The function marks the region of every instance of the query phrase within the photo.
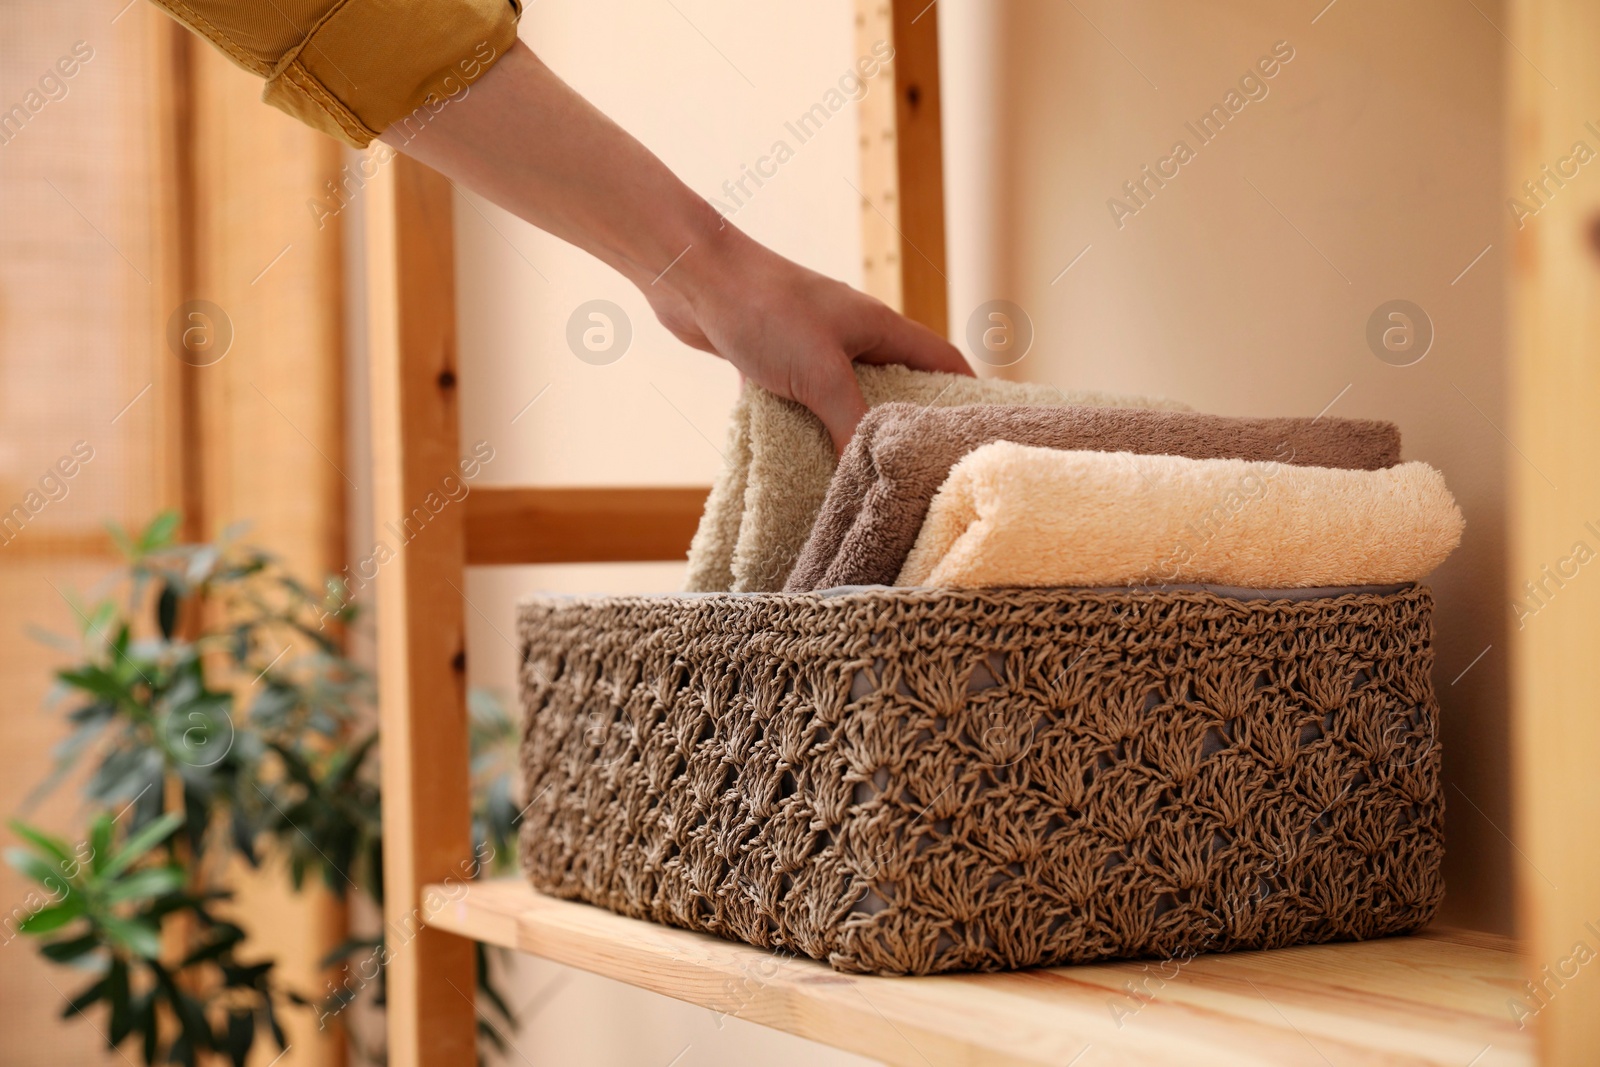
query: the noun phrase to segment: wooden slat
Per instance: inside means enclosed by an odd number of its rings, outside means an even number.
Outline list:
[[[392,958],[387,969],[388,1062],[394,1067],[466,1066],[475,1062],[474,949],[468,941],[419,925],[423,884],[461,875],[461,864],[471,855],[464,633],[464,533],[461,509],[445,508],[408,541],[398,546],[378,574],[377,619],[382,760],[386,937]],[[403,531],[409,512],[433,493],[443,477],[457,471],[458,435],[451,186],[446,179],[401,155],[365,187],[370,354],[371,358],[375,529]]]
[[[466,558],[469,565],[651,561],[683,560],[703,509],[709,489],[697,487],[602,488],[484,488],[475,489],[466,499]]]
[[[1543,1062],[1561,1066],[1597,1063],[1600,1048],[1600,858],[1600,776],[1594,765],[1600,746],[1600,582],[1586,563],[1600,547],[1600,482],[1593,469],[1600,442],[1600,186],[1580,163],[1600,148],[1600,70],[1593,58],[1600,41],[1600,7],[1591,0],[1511,0],[1506,63],[1510,84],[1507,196],[1522,206],[1524,218],[1509,222],[1512,292],[1509,480],[1509,597],[1517,622],[1511,627],[1514,764],[1515,854],[1520,928],[1529,949],[1528,980],[1512,994],[1539,1032]]]
[[[161,146],[156,217],[158,227],[155,322],[163,325],[176,307],[193,298],[199,284],[197,260],[197,196],[195,57],[202,45],[188,29],[172,20],[159,20],[150,29],[160,63],[156,75],[159,109],[152,122],[157,143]],[[159,406],[164,475],[167,487],[163,504],[181,511],[183,539],[196,542],[206,538],[203,455],[199,413],[199,369],[174,358],[158,364],[156,401]]]
[[[1197,957],[1184,965],[1124,963],[991,975],[958,975],[916,979],[844,976],[815,961],[782,957],[741,944],[619,916],[597,908],[540,895],[519,880],[434,887],[429,923],[483,941],[531,953],[883,1061],[909,1067],[950,1064],[1035,1065],[1183,1064],[1187,1067],[1358,1064],[1506,1067],[1533,1063],[1531,1040],[1505,1014],[1505,996],[1519,976],[1519,960],[1505,939],[1442,932],[1363,943]]]
[[[936,8],[933,4],[856,0],[857,55],[874,56],[881,41],[894,49],[892,63],[874,78],[860,104],[861,218],[863,249],[863,283],[866,291],[945,336],[948,327],[940,80]]]

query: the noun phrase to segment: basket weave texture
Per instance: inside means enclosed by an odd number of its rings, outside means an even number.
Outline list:
[[[826,960],[841,971],[904,974],[1003,969],[1367,938],[1411,931],[1429,921],[1442,894],[1443,813],[1432,666],[1430,593],[1412,589],[1297,600],[1234,599],[1207,591],[944,590],[876,589],[839,595],[780,594],[528,600],[520,607],[526,808],[520,840],[524,866],[536,889],[639,917]]]

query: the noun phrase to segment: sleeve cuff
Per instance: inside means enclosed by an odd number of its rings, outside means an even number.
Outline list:
[[[266,82],[263,100],[354,147],[364,147],[387,128],[402,121],[421,127],[453,100],[457,99],[514,44],[520,6],[513,0],[344,0],[325,15],[301,44],[281,58]]]

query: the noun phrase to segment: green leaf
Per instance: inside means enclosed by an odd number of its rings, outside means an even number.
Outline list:
[[[187,1041],[192,1048],[200,1051],[211,1044],[211,1032],[204,1013],[204,1007],[198,999],[179,988],[174,986],[168,990],[168,995],[178,1017],[183,1033],[179,1041]]]
[[[147,1067],[154,1067],[158,1056],[159,1046],[160,1025],[157,1013],[155,991],[152,990],[140,997],[134,1008],[135,1028],[143,1033],[142,1054]]]
[[[220,547],[213,545],[200,545],[195,547],[185,570],[185,579],[192,585],[199,585],[209,580],[221,556]]]
[[[118,805],[137,798],[150,791],[159,783],[163,769],[162,751],[153,747],[123,747],[110,750],[97,768],[85,788],[91,798],[109,805]]]
[[[118,947],[147,959],[156,959],[160,952],[160,937],[157,928],[147,923],[111,915],[98,916],[98,924]]]
[[[130,994],[130,986],[127,963],[120,958],[113,958],[106,977],[106,996],[110,1009],[110,1027],[108,1037],[108,1046],[115,1047],[121,1044],[135,1028],[135,1013]]]
[[[241,855],[252,868],[260,867],[260,861],[255,848],[255,840],[258,828],[245,812],[235,807],[230,819],[230,834],[234,849]]]
[[[374,731],[349,751],[334,757],[331,770],[325,781],[324,788],[331,791],[337,790],[346,784],[360,768],[378,741],[378,733]]]
[[[68,720],[75,725],[93,727],[103,726],[105,722],[116,715],[117,707],[114,702],[102,699],[80,706],[68,714]]]
[[[165,639],[171,641],[176,631],[179,603],[179,597],[170,583],[163,583],[157,602],[157,620],[160,631]]]
[[[22,874],[43,885],[54,895],[64,895],[70,891],[70,884],[64,873],[51,863],[34,853],[23,849],[13,848],[6,850],[4,855],[7,862]]]
[[[100,640],[108,640],[107,632],[117,614],[117,605],[108,599],[97,604],[92,611],[84,615],[84,634]]]
[[[114,826],[114,819],[108,814],[101,814],[92,825],[90,834],[91,856],[91,871],[95,874],[102,873],[111,856],[111,849]]]
[[[195,949],[182,961],[180,968],[187,968],[197,963],[218,959],[233,950],[244,938],[244,931],[230,924],[221,924],[218,932],[208,942]]]
[[[185,779],[183,793],[183,808],[185,816],[185,841],[192,855],[199,855],[205,850],[207,830],[214,821],[208,805],[215,795],[214,784],[203,770],[185,767],[182,772]]]
[[[65,840],[52,837],[40,830],[13,818],[8,824],[14,833],[28,841],[42,852],[46,853],[61,866],[64,872],[77,864],[70,852],[70,847]]]
[[[128,839],[123,846],[108,862],[100,874],[105,878],[114,878],[178,829],[184,822],[183,815],[174,812],[165,815],[153,821]]]
[[[75,654],[80,650],[78,642],[62,635],[45,630],[35,625],[30,624],[24,629],[30,639],[61,652],[69,654]]]
[[[104,946],[100,933],[92,931],[79,937],[47,943],[40,947],[40,951],[46,958],[59,963],[65,963],[78,959],[95,950]]]
[[[497,987],[489,963],[489,947],[481,942],[475,942],[476,967],[479,989],[490,1007],[504,1020],[514,1028],[517,1020],[516,1014]]]
[[[128,649],[130,645],[131,635],[130,627],[124,622],[118,629],[116,634],[112,641],[112,650],[115,655],[116,659],[127,662],[132,666],[128,656]]]
[[[104,997],[106,989],[105,978],[97,980],[69,1000],[61,1014],[61,1019],[69,1018],[75,1014],[81,1013],[88,1007],[96,1003]]]
[[[170,546],[182,518],[177,510],[168,510],[160,513],[152,520],[140,535],[138,547],[142,554]]]
[[[265,991],[267,987],[267,976],[275,965],[271,960],[266,962],[245,966],[223,964],[222,968],[226,977],[225,984],[227,988]]]
[[[41,909],[26,918],[17,928],[20,932],[31,935],[39,935],[55,931],[83,915],[85,910],[82,894],[71,893],[61,903]]]
[[[135,546],[124,528],[114,521],[107,521],[105,525],[108,533],[114,545],[124,557],[131,560],[136,556]]]
[[[101,698],[115,705],[133,698],[129,688],[113,674],[94,664],[83,667],[58,671],[56,677],[63,683]]]
[[[262,1012],[265,1017],[276,1044],[281,1052],[287,1050],[286,1036],[277,1018],[272,998],[265,997],[262,1004]]]
[[[227,1052],[235,1067],[245,1067],[246,1062],[255,1037],[255,1018],[249,1010],[234,1010],[228,1015],[226,1042]]]
[[[185,872],[180,866],[170,866],[143,870],[115,882],[105,891],[103,899],[110,904],[134,900],[143,900],[164,895],[182,888],[185,880]]]
[[[364,937],[349,937],[329,951],[319,960],[318,966],[323,969],[329,969],[359,953],[382,956],[381,949],[384,941],[380,938]]]

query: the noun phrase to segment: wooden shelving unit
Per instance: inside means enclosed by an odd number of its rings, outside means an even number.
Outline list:
[[[525,951],[895,1064],[1213,1064],[1580,1065],[1600,1062],[1600,979],[1585,970],[1556,984],[1546,977],[1582,941],[1600,951],[1586,922],[1600,923],[1600,718],[1592,708],[1600,677],[1600,584],[1574,585],[1536,629],[1515,635],[1512,723],[1517,746],[1516,808],[1523,952],[1496,936],[1442,929],[1406,938],[1195,958],[1180,967],[1124,963],[1007,974],[906,979],[849,977],[819,965],[540,896],[519,882],[448,886],[470,854],[463,593],[467,565],[681,558],[704,489],[475,491],[470,507],[447,509],[379,575],[378,620],[384,756],[386,919],[392,932],[417,931],[389,967],[389,1061],[397,1067],[474,1063],[472,939]],[[1535,575],[1552,538],[1571,538],[1574,514],[1600,515],[1600,483],[1591,470],[1600,446],[1600,235],[1600,182],[1576,182],[1513,242],[1512,437],[1529,464],[1512,464],[1511,572]],[[453,466],[459,447],[450,185],[403,156],[368,185],[368,274],[377,524],[395,523]],[[895,48],[893,104],[871,93],[861,121],[864,258],[868,288],[937,330],[945,330],[936,19],[925,0],[858,0],[857,33],[890,36]],[[1600,7],[1587,0],[1507,0],[1509,190],[1567,151],[1586,120],[1600,114],[1600,73],[1591,56],[1600,38]],[[1541,1005],[1529,1028],[1519,1028],[1511,1004]],[[1532,464],[1567,489],[1554,505]],[[1562,71],[1562,90],[1550,91],[1532,71]]]
[[[1098,1064],[1181,1064],[1191,1067],[1377,1064],[1514,1067],[1535,1063],[1531,1037],[1507,1016],[1505,1002],[1521,983],[1520,960],[1509,941],[1488,935],[1446,930],[1369,942],[1197,957],[1184,963],[1119,963],[1004,974],[897,978],[845,975],[810,959],[781,956],[715,937],[618,916],[598,908],[540,895],[519,880],[433,887],[425,894],[442,904],[426,916],[431,928],[529,953],[892,1064],[907,1067],[962,1064],[1093,1067]]]

